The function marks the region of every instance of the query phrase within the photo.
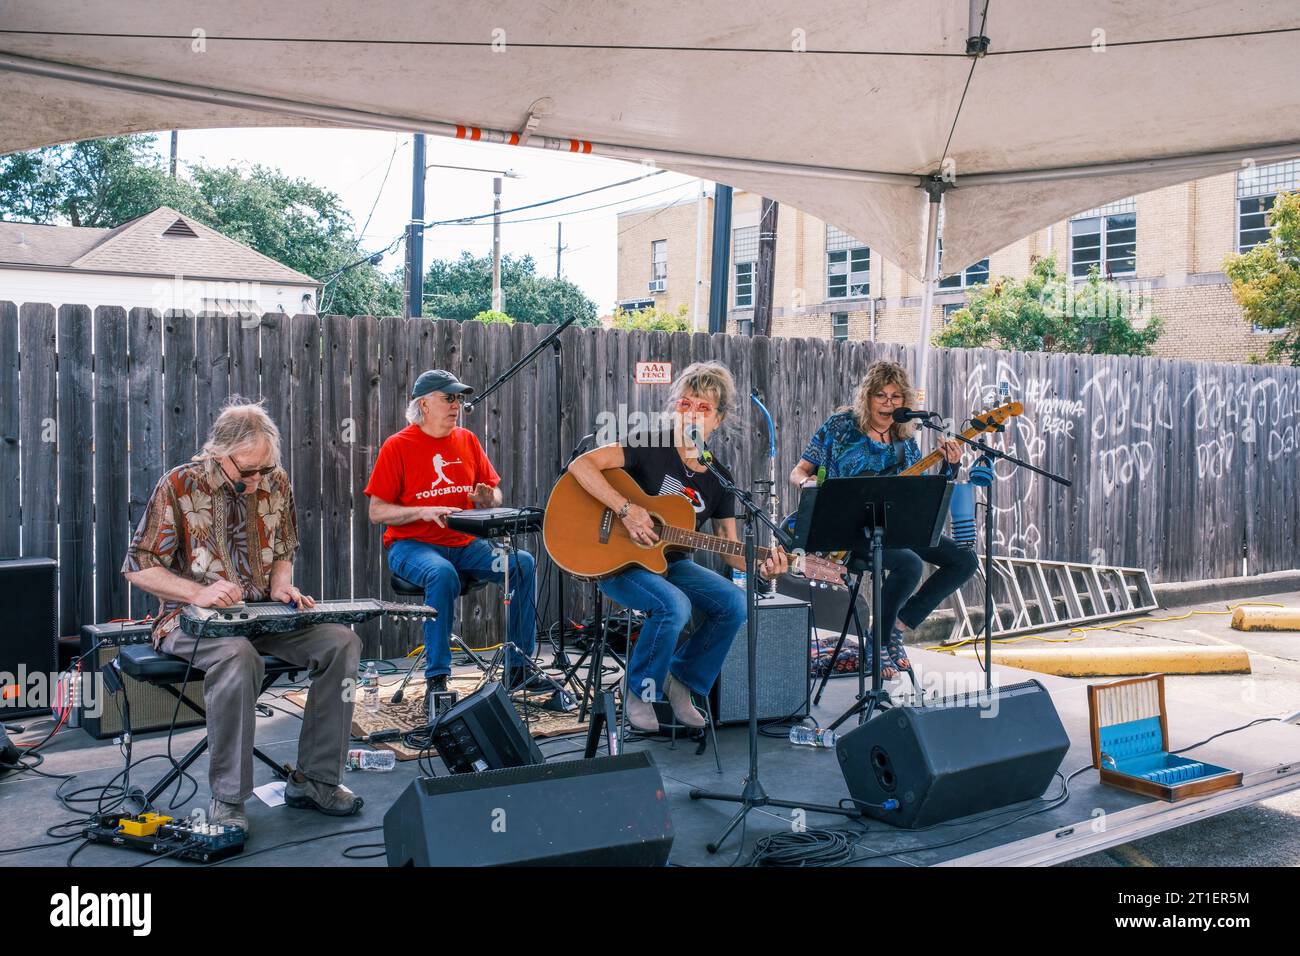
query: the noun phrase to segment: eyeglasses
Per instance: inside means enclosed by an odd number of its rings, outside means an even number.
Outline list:
[[[231,461],[235,468],[241,478],[249,478],[255,475],[260,476],[267,476],[273,473],[277,469],[277,465],[271,465],[259,468],[247,469],[241,469],[232,457]]]
[[[462,404],[465,400],[464,394],[457,393],[455,394],[443,392],[439,393],[447,404],[451,405]]]
[[[676,404],[677,411],[683,412],[694,411],[704,415],[712,414],[717,408],[711,403],[702,401],[697,402],[683,396]]]
[[[896,393],[873,392],[871,397],[877,401],[886,402],[893,404],[902,404],[906,398],[902,394]]]

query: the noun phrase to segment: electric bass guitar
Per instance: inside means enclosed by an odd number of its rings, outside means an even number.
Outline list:
[[[647,495],[627,472],[618,468],[603,470],[602,475],[623,497],[650,512],[658,540],[652,546],[635,542],[615,512],[591,496],[569,472],[563,475],[553,488],[544,512],[543,541],[551,560],[573,576],[589,580],[610,577],[630,567],[640,567],[658,574],[668,570],[668,551],[699,550],[744,557],[744,542],[695,531],[695,514],[691,502],[680,495]],[[833,562],[813,556],[789,554],[792,574],[835,584],[843,582],[844,569]],[[773,552],[769,548],[757,548],[757,561],[762,562]]]

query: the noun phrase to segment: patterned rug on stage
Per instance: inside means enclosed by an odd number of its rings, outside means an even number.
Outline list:
[[[394,705],[390,700],[400,685],[400,679],[392,679],[380,685],[380,705],[378,714],[369,714],[358,704],[354,711],[352,735],[360,738],[371,733],[395,728],[405,732],[425,727],[424,682],[417,674],[408,684],[402,702]],[[577,721],[577,710],[567,713],[542,710],[541,706],[551,695],[541,694],[528,697],[532,704],[526,725],[534,738],[541,739],[585,730],[586,725]],[[482,675],[475,674],[449,678],[448,689],[459,693],[459,700],[463,700],[483,685]],[[375,748],[389,749],[395,752],[399,760],[416,760],[422,751],[405,746],[400,740],[373,744]],[[307,689],[287,693],[284,698],[300,708],[305,706]],[[516,700],[515,706],[523,720],[523,705]]]

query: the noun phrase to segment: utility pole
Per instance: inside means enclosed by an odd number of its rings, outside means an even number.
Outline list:
[[[726,332],[726,324],[730,269],[730,251],[733,187],[718,183],[715,190],[713,226],[709,318],[709,333]]]
[[[558,281],[561,277],[561,256],[564,248],[562,244],[562,222],[557,222],[556,260],[556,278]]]
[[[779,203],[764,196],[762,200],[759,233],[758,257],[756,268],[754,298],[754,314],[751,330],[752,335],[770,335],[774,287],[775,260]]]
[[[177,174],[178,136],[178,130],[172,130],[170,136],[170,177],[175,181]]]
[[[501,281],[500,224],[501,193],[502,189],[502,177],[498,176],[493,180],[494,198],[493,231],[493,241],[492,248],[493,262],[492,311],[503,312]]]
[[[413,318],[422,316],[422,287],[423,267],[422,240],[425,216],[424,191],[426,171],[425,164],[425,133],[415,133],[413,140],[412,192],[411,220],[408,225],[407,242],[405,297],[406,301],[406,317]]]

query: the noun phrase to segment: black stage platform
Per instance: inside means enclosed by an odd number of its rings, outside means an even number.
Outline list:
[[[854,832],[859,865],[888,866],[1050,864],[1076,858],[1300,787],[1300,729],[1274,721],[1223,737],[1196,751],[1198,757],[1247,772],[1243,788],[1169,805],[1099,785],[1092,770],[1073,779],[1068,802],[1047,812],[1023,816],[1045,804],[1034,801],[993,814],[917,832],[900,831],[874,820],[856,822],[833,816],[807,815],[807,826],[843,828]],[[715,856],[704,849],[734,812],[734,804],[689,800],[691,787],[738,792],[749,760],[745,728],[737,725],[717,732],[723,771],[719,776],[712,752],[698,755],[692,741],[628,741],[628,749],[650,749],[665,781],[676,834],[670,863],[685,866],[723,866],[745,861],[759,836],[791,829],[790,811],[760,809],[749,814],[742,852],[738,829]],[[244,854],[223,866],[383,866],[383,859],[353,860],[341,855],[345,846],[382,843],[382,831],[341,834],[382,825],[383,814],[420,770],[411,760],[390,773],[350,773],[345,782],[366,799],[360,816],[338,820],[307,811],[267,807],[254,797],[248,804],[252,834]],[[760,737],[761,780],[772,798],[834,805],[848,796],[834,752],[792,745],[785,739]],[[60,781],[24,773],[0,778],[0,849],[49,842],[45,828],[74,817],[54,796]],[[64,790],[102,784],[122,769],[122,759],[111,741],[95,741],[79,731],[65,731],[46,755],[43,772],[79,774]],[[1085,683],[997,667],[995,677],[1001,685],[1036,677],[1048,688],[1073,744],[1061,768],[1066,774],[1090,762]],[[1212,711],[1171,694],[1167,704],[1174,750],[1246,722],[1239,714]],[[982,686],[977,663],[913,649],[909,652],[926,688],[972,691]],[[258,745],[277,761],[294,761],[299,723],[278,686],[264,700],[279,708],[258,723]],[[857,679],[838,679],[831,682],[815,716],[827,723],[850,705]],[[90,845],[75,858],[75,866],[133,866],[143,861],[136,853]],[[5,866],[62,866],[76,843],[0,857]],[[551,760],[578,759],[584,739],[571,737],[542,742],[542,748]],[[199,792],[174,810],[179,816],[208,803],[206,755],[194,767]],[[135,758],[166,752],[166,734],[149,734],[136,738]],[[166,762],[154,759],[133,774],[131,784],[149,787],[162,773]],[[199,737],[201,729],[178,732],[171,749],[178,757]],[[285,848],[279,844],[329,834],[340,834]],[[270,770],[258,764],[257,784],[271,780]],[[193,866],[163,859],[156,866]],[[1059,777],[1046,797],[1061,793]]]

